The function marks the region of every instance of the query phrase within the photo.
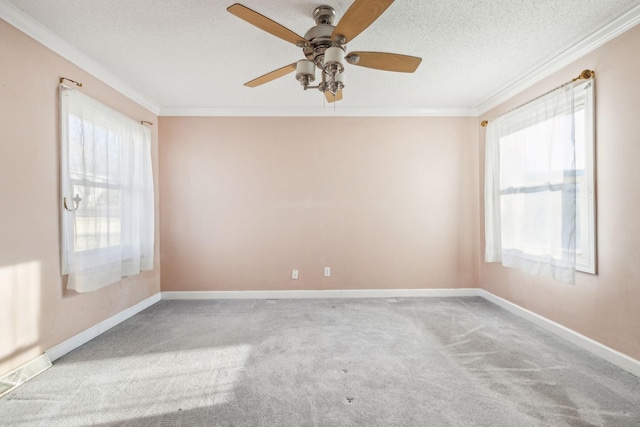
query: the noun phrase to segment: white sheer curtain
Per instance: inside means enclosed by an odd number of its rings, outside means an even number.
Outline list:
[[[148,128],[79,92],[60,85],[61,122],[61,190],[63,199],[62,218],[62,274],[68,274],[68,288],[81,292],[89,292],[118,281],[123,277],[153,269],[154,226],[154,200],[151,155],[151,136]]]
[[[490,122],[487,126],[485,160],[485,235],[486,239],[485,262],[501,262],[504,266],[518,268],[532,275],[550,276],[559,282],[574,283],[576,252],[576,194],[574,102],[573,84],[567,84],[525,105]]]

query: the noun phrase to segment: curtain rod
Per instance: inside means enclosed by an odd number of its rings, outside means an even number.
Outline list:
[[[563,84],[523,104],[509,111],[509,112],[519,108],[541,97],[546,95],[551,92],[567,84],[575,83],[576,81],[583,80],[587,80],[591,79],[595,77],[595,72],[591,70],[583,70],[578,77],[575,78],[570,81]],[[482,127],[486,127],[490,120],[484,120],[480,123]]]
[[[71,82],[75,84],[79,87],[82,87],[83,85],[82,83],[65,77],[60,77],[59,79],[59,83],[62,84],[63,84],[65,80]],[[153,122],[145,120],[138,121],[143,125],[146,124],[150,126],[153,126]]]

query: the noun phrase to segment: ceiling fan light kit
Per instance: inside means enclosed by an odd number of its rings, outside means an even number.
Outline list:
[[[327,49],[324,54],[324,63],[323,68],[324,72],[332,76],[334,76],[344,71],[344,67],[343,56],[344,52],[342,47],[335,46]]]
[[[303,86],[307,87],[311,82],[315,81],[315,71],[316,65],[312,61],[306,60],[299,60],[296,64],[296,78]]]
[[[296,70],[295,77],[305,89],[317,89],[324,93],[328,103],[342,100],[342,90],[345,86],[345,63],[375,69],[400,72],[414,72],[421,62],[421,58],[405,55],[377,52],[351,52],[345,56],[347,42],[352,40],[372,23],[392,4],[394,0],[355,0],[337,25],[333,25],[336,14],[332,7],[325,5],[317,7],[312,14],[316,24],[306,32],[304,38],[266,17],[240,4],[233,4],[227,11],[269,33],[301,48],[306,58],[266,74],[244,84],[250,87],[255,87],[276,79]],[[317,67],[321,73],[321,81],[315,86],[310,85],[316,80],[315,71]]]

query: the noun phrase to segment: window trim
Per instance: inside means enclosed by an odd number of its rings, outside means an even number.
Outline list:
[[[581,177],[586,191],[586,212],[582,204],[580,207],[581,223],[576,225],[581,227],[581,249],[586,245],[586,253],[577,253],[575,270],[581,272],[591,274],[597,274],[596,194],[595,135],[596,135],[595,116],[595,79],[578,85],[574,88],[575,100],[575,106],[583,106],[584,112],[585,174]],[[578,204],[583,200],[577,200]]]

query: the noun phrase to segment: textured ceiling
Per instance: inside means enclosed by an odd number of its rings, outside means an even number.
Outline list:
[[[333,110],[333,106],[324,106],[324,97],[317,91],[303,91],[293,74],[256,88],[246,88],[242,84],[267,72],[304,58],[299,48],[260,30],[225,11],[234,1],[206,0],[174,1],[141,0],[0,0],[11,3],[98,63],[166,111],[178,112],[190,109],[215,109],[234,112],[271,110],[292,111]],[[336,104],[337,111],[397,110],[474,111],[501,90],[529,74],[531,70],[554,58],[612,21],[640,5],[640,0],[448,0],[396,0],[381,17],[347,46],[348,50],[364,50],[399,53],[422,57],[423,61],[415,74],[394,73],[347,65],[344,100]],[[257,11],[301,35],[314,25],[311,12],[323,2],[312,1],[276,0],[271,1],[243,0],[242,4]],[[351,4],[350,0],[327,0],[326,4],[335,8],[338,20]]]

